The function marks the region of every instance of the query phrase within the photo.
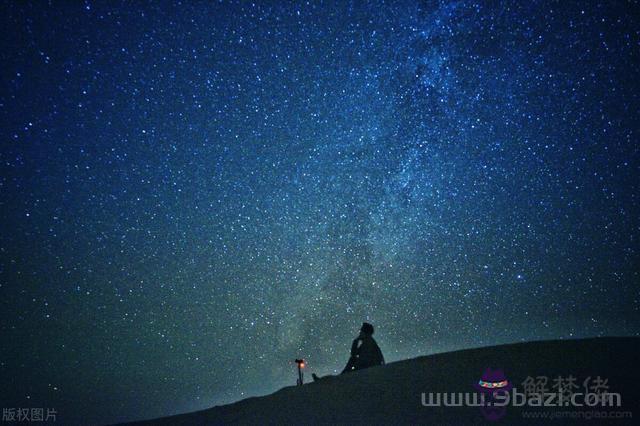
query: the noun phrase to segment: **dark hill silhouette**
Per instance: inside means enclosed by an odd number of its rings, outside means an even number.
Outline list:
[[[639,399],[640,376],[638,362],[640,355],[640,337],[609,337],[574,340],[544,341],[503,345],[443,353],[406,360],[343,375],[298,387],[286,387],[268,396],[249,398],[235,403],[197,412],[134,423],[136,425],[280,424],[490,424],[483,416],[478,407],[423,407],[420,394],[432,392],[473,392],[473,387],[487,367],[503,369],[506,376],[515,387],[522,391],[522,382],[529,376],[548,376],[550,391],[553,378],[575,376],[582,392],[582,382],[589,377],[608,379],[609,392],[621,393],[623,406],[616,411],[632,411],[636,418],[640,418]],[[583,424],[585,419],[556,419],[552,421],[539,418],[529,419],[522,418],[524,409],[536,413],[556,411],[610,411],[614,408],[523,408],[508,406],[505,417],[496,424]],[[633,424],[633,419],[618,419],[612,420],[593,420],[587,424]]]

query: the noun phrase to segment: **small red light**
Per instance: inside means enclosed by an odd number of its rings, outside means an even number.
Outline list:
[[[305,363],[300,363],[300,368],[304,368],[305,367]]]

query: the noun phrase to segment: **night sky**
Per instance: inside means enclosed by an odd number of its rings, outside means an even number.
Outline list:
[[[342,370],[361,322],[370,320],[387,361],[449,350],[519,341],[611,335],[640,336],[640,19],[638,2],[297,2],[31,2],[1,2],[0,170],[0,338],[0,379],[3,407],[50,407],[58,410],[58,422],[88,421],[102,423],[195,410],[271,392],[295,382],[293,358],[308,359],[308,373],[327,374]]]

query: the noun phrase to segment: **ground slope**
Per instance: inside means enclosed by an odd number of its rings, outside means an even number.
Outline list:
[[[608,380],[609,391],[621,393],[622,407],[616,409],[575,407],[549,408],[507,406],[506,415],[498,422],[504,424],[544,424],[585,423],[585,416],[601,416],[603,412],[630,412],[640,419],[639,399],[640,369],[640,338],[622,338],[612,337],[575,340],[546,341],[513,344],[444,353],[397,362],[297,387],[286,387],[268,396],[246,399],[229,405],[214,407],[207,410],[135,423],[139,425],[279,424],[490,424],[477,407],[426,407],[421,404],[421,394],[432,392],[474,392],[473,386],[487,367],[503,369],[507,378],[519,389],[523,390],[523,383],[527,377],[547,376],[549,380],[547,387],[551,390],[553,378],[573,376],[581,389],[586,379],[593,386],[597,377]],[[631,424],[633,419],[610,419],[605,422],[600,418],[591,420],[589,424]],[[564,417],[552,421],[541,418],[526,418],[522,416],[543,416],[545,412]]]

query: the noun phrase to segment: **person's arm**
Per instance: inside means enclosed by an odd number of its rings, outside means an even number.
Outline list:
[[[354,357],[358,355],[359,349],[358,347],[360,340],[361,339],[357,338],[353,340],[351,348],[351,356]]]

